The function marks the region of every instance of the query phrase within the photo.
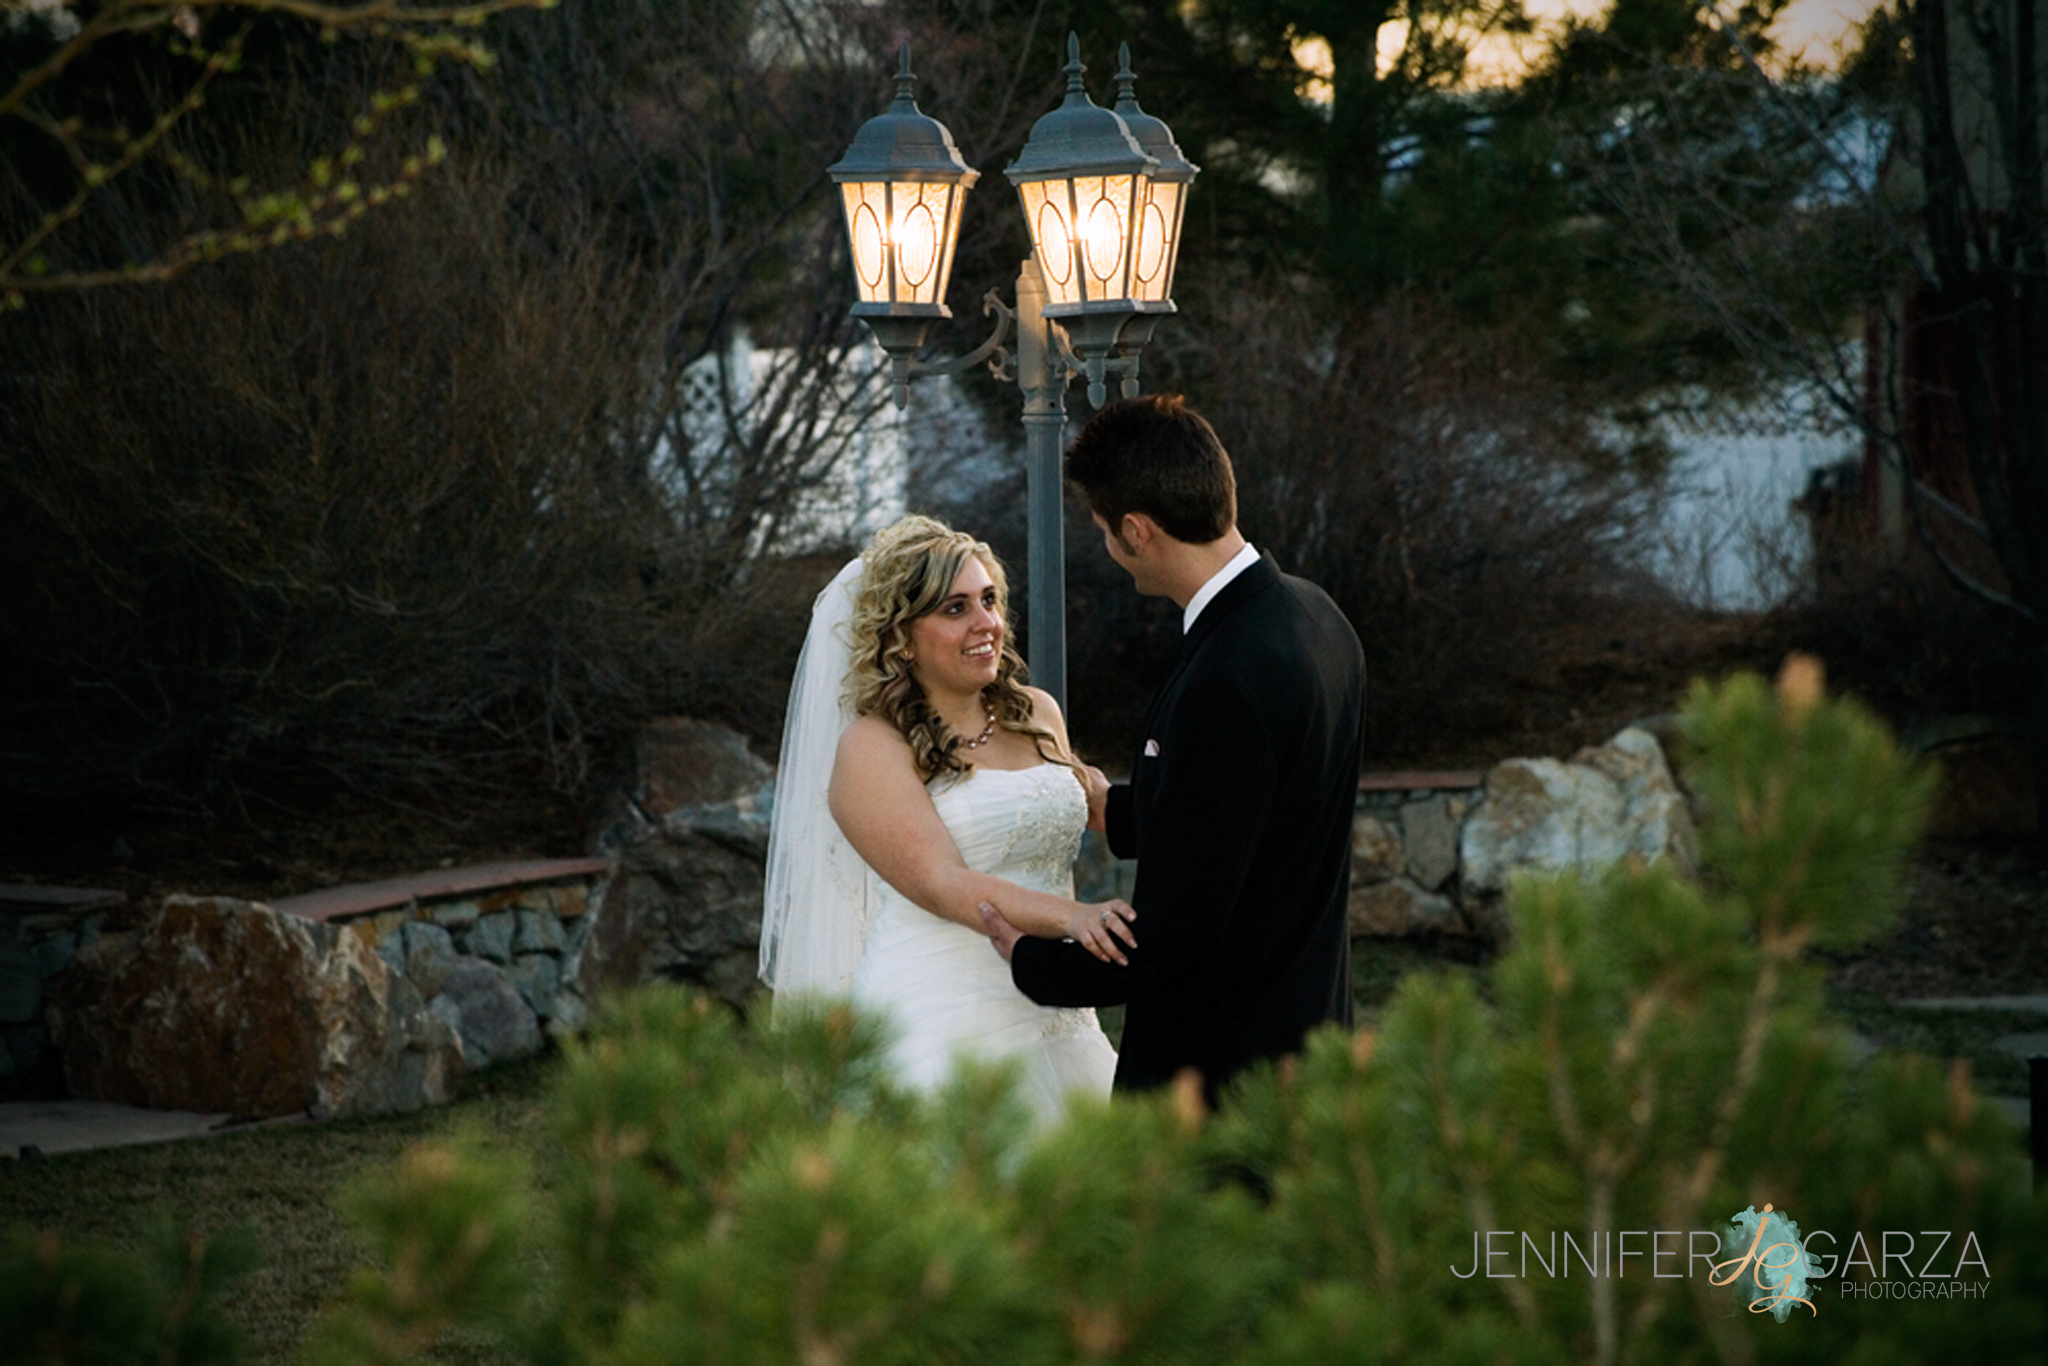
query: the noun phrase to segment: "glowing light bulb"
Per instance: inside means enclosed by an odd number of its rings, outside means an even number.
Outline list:
[[[929,278],[936,261],[938,242],[938,227],[930,210],[923,202],[916,202],[904,213],[895,230],[899,268],[906,283],[914,288],[922,286]]]
[[[1107,281],[1115,275],[1121,259],[1123,244],[1123,220],[1113,204],[1105,198],[1098,199],[1086,217],[1084,235],[1090,272],[1100,280]]]

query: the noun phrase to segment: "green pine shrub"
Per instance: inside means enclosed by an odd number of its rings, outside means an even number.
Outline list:
[[[1062,1126],[1034,1135],[1002,1069],[969,1068],[928,1099],[894,1087],[880,1063],[881,1027],[839,1005],[747,1024],[707,999],[664,988],[613,1001],[586,1039],[566,1048],[551,1104],[556,1126],[534,1181],[481,1143],[426,1150],[358,1192],[355,1208],[376,1259],[317,1337],[322,1362],[411,1361],[447,1326],[496,1334],[519,1359],[545,1363],[1324,1363],[2042,1362],[2048,1353],[2048,1224],[2011,1131],[1960,1072],[1913,1056],[1856,1061],[1805,948],[1853,943],[1889,924],[1932,783],[1855,703],[1823,697],[1817,667],[1795,660],[1774,688],[1753,676],[1695,689],[1684,714],[1688,776],[1706,808],[1707,873],[1695,884],[1658,865],[1520,882],[1511,893],[1516,939],[1484,985],[1422,973],[1407,979],[1375,1031],[1319,1033],[1299,1057],[1248,1077],[1213,1116],[1190,1088],[1109,1104],[1080,1102]],[[1785,1255],[1745,1268],[1729,1222],[1769,1204],[1804,1233],[1810,1281],[1785,1280]],[[1848,1296],[1873,1279],[1921,1289],[1921,1298]]]
[[[160,1216],[152,1221],[142,1250],[132,1252],[98,1241],[14,1227],[0,1246],[0,1362],[39,1366],[230,1366],[245,1359],[247,1343],[226,1305],[230,1291],[258,1262],[253,1235],[241,1230],[205,1239]]]

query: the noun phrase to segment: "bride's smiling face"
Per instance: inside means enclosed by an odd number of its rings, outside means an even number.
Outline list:
[[[947,594],[935,610],[908,625],[911,671],[928,696],[937,693],[975,694],[995,681],[999,670],[1004,629],[998,592],[989,571],[977,555],[969,555]]]

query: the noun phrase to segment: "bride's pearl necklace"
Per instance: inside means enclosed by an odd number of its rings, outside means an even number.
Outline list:
[[[993,708],[985,710],[986,723],[979,735],[974,738],[962,742],[963,747],[967,749],[979,748],[990,740],[996,727],[996,714]]]

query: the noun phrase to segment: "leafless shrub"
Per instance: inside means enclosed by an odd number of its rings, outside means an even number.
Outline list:
[[[1423,297],[1400,297],[1328,329],[1300,297],[1243,295],[1206,335],[1218,344],[1202,401],[1221,424],[1239,469],[1243,526],[1289,569],[1322,584],[1350,616],[1368,652],[1370,752],[1383,756],[1427,750],[1462,731],[1506,722],[1521,686],[1545,672],[1557,627],[1588,614],[1642,610],[1652,598],[1636,550],[1651,504],[1619,454],[1601,441],[1585,405],[1497,336],[1458,324]]]
[[[1462,327],[1424,298],[1407,297],[1330,326],[1314,303],[1284,290],[1242,283],[1210,291],[1147,356],[1148,390],[1184,393],[1217,427],[1236,465],[1243,531],[1289,570],[1322,584],[1350,617],[1368,653],[1368,760],[1379,764],[1484,750],[1487,737],[1519,729],[1530,691],[1554,687],[1554,654],[1584,621],[1620,613],[1668,613],[1676,604],[1650,577],[1644,552],[1657,509],[1653,481],[1603,439],[1587,405],[1528,365],[1496,336]],[[1178,657],[1179,613],[1163,601],[1140,599],[1103,551],[1086,513],[1071,505],[1066,529],[1070,713],[1077,740],[1098,758],[1116,762],[1135,744],[1148,698]],[[1026,551],[1021,472],[946,510],[1021,565]],[[1069,407],[1084,421],[1087,404],[1073,393]]]
[[[1935,556],[1916,543],[1891,544],[1870,535],[1861,524],[1860,509],[1850,507],[1842,525],[1819,524],[1809,558],[1812,569],[1796,593],[1774,611],[1765,629],[1824,659],[1832,679],[1861,696],[1900,726],[1956,714],[2012,718],[2024,712],[2027,696],[2016,682],[2029,655],[2025,635],[1990,605],[1959,595]]]
[[[643,716],[686,706],[761,725],[778,633],[749,626],[778,577],[745,574],[735,548],[786,508],[806,475],[790,452],[812,450],[827,384],[772,383],[773,422],[731,412],[712,438],[727,486],[719,498],[650,478],[649,455],[680,419],[669,389],[661,276],[622,263],[592,236],[558,238],[543,260],[495,208],[499,186],[488,179],[446,182],[437,193],[306,252],[255,257],[160,290],[43,301],[29,326],[0,332],[6,459],[0,470],[7,658],[0,782],[14,801],[127,789],[173,805],[216,804],[231,789],[319,777],[377,793],[456,793],[492,779],[576,784],[594,747]],[[697,462],[714,464],[698,431]]]
[[[0,330],[0,655],[0,802],[18,807],[67,796],[117,796],[187,809],[334,783],[460,815],[464,794],[505,782],[573,789],[612,738],[649,716],[685,709],[773,736],[809,598],[830,568],[766,556],[830,542],[815,497],[880,397],[850,321],[840,224],[822,173],[887,85],[858,22],[834,28],[836,10],[570,4],[494,26],[495,76],[435,84],[410,116],[446,133],[449,164],[403,203],[337,237],[208,267],[161,289],[39,299]],[[291,167],[380,70],[312,50],[246,75],[267,111],[211,154],[261,179],[269,163]],[[191,182],[162,204],[119,204],[127,215],[190,214]]]
[[[1368,652],[1369,755],[1376,763],[1441,754],[1513,723],[1517,694],[1545,674],[1558,626],[1593,613],[1664,610],[1641,570],[1636,548],[1652,504],[1624,461],[1597,438],[1584,408],[1493,336],[1462,328],[1423,298],[1405,297],[1330,326],[1313,302],[1285,290],[1248,286],[1216,291],[1157,363],[1158,387],[1182,389],[1217,426],[1236,463],[1244,532],[1289,570],[1321,583],[1351,618]],[[1109,703],[1121,676],[1146,684],[1155,654],[1170,666],[1177,623],[1138,607],[1126,584],[1089,589],[1086,571],[1077,597],[1089,616],[1072,622],[1076,709],[1091,695]],[[1086,529],[1079,560],[1106,564]],[[1111,708],[1135,725],[1139,712],[1127,701]]]

